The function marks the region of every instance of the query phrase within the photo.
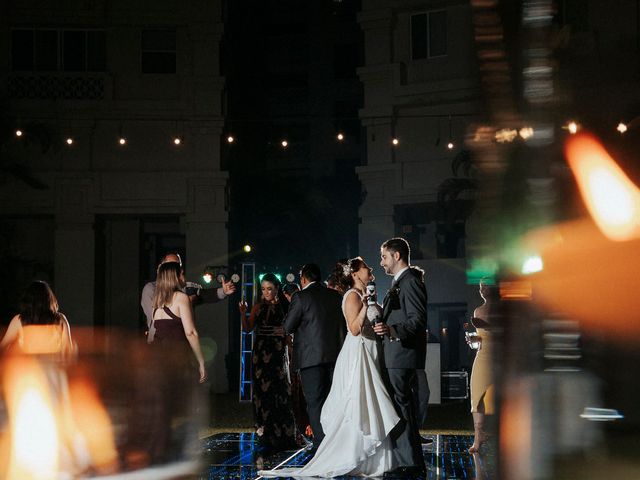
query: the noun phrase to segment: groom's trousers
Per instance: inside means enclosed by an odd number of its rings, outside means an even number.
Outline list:
[[[320,421],[321,412],[325,401],[330,391],[335,363],[327,363],[300,369],[300,378],[307,405],[307,410],[311,427],[313,431],[313,442],[314,448],[317,448],[324,437],[324,433]]]
[[[395,442],[394,453],[399,467],[418,467],[424,470],[424,459],[422,453],[418,421],[417,408],[413,391],[417,382],[415,369],[386,368],[387,380],[391,388],[389,390],[402,421],[390,433]]]

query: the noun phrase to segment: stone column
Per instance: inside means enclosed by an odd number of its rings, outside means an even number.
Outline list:
[[[56,186],[56,212],[54,290],[59,301],[61,310],[65,313],[72,325],[89,326],[94,325],[95,252],[94,216],[91,210],[92,183],[90,179],[76,178],[59,179]]]
[[[196,178],[189,180],[190,200],[190,211],[185,217],[186,235],[186,278],[201,282],[202,273],[207,265],[228,265],[228,234],[226,226],[228,215],[225,208],[225,189],[227,178],[225,173],[215,177]],[[225,359],[229,350],[228,299],[214,304],[202,304],[195,308],[196,325],[199,333],[212,391],[218,393],[228,392],[228,383]]]

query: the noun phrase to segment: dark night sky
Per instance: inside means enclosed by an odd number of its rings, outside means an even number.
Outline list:
[[[231,197],[230,228],[230,252],[238,251],[245,242],[254,246],[254,258],[260,268],[297,269],[301,264],[312,261],[320,264],[325,276],[338,258],[356,255],[357,251],[358,206],[362,195],[354,167],[362,162],[359,157],[342,162],[335,158],[335,166],[321,172],[309,164],[312,137],[314,129],[334,125],[337,119],[317,114],[312,107],[315,86],[309,78],[314,69],[310,36],[316,31],[324,32],[342,28],[358,31],[355,13],[359,8],[359,2],[345,2],[337,5],[344,11],[332,11],[332,2],[284,2],[275,10],[271,2],[249,1],[229,2],[223,44],[223,74],[226,80],[228,107],[226,122],[227,130],[239,139],[235,144],[223,147],[223,167],[230,172]],[[297,113],[283,116],[275,113],[269,103],[287,102],[290,95],[297,95],[301,98],[294,106]],[[288,53],[281,56],[274,45],[280,35],[287,35],[294,40]],[[350,81],[357,82],[355,71],[359,58],[349,57]],[[284,152],[277,142],[284,136],[290,138],[291,146]],[[359,123],[355,107],[350,120],[359,135]],[[270,65],[270,59],[283,60],[283,65]],[[334,46],[329,40],[325,47],[332,54]],[[334,68],[334,63],[328,62],[325,68]],[[358,157],[362,155],[361,149],[356,145]],[[354,101],[361,103],[361,94]]]

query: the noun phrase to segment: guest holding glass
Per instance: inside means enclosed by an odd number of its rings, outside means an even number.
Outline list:
[[[287,375],[288,367],[285,332],[283,326],[286,308],[279,292],[280,282],[274,274],[268,273],[261,279],[261,300],[252,307],[249,317],[246,316],[247,305],[244,301],[239,304],[243,331],[248,332],[255,331],[255,336],[252,357],[252,377],[254,416],[256,431],[261,445],[269,450],[278,451],[296,447],[296,430],[291,399],[291,386]]]
[[[485,415],[493,413],[493,401],[494,391],[492,373],[492,357],[490,325],[489,321],[491,309],[494,303],[495,289],[487,283],[487,279],[483,278],[479,285],[479,293],[483,300],[483,304],[475,309],[473,313],[472,324],[476,329],[475,336],[473,332],[464,336],[472,349],[477,349],[476,357],[473,364],[471,378],[471,408],[474,424],[474,441],[472,446],[467,450],[471,453],[477,453],[486,439],[484,428]]]

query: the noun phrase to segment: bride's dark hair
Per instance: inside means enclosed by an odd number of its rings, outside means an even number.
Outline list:
[[[359,256],[346,260],[340,260],[336,265],[334,272],[343,293],[345,292],[354,286],[354,281],[351,275],[354,272],[358,271],[365,263],[363,259]]]

